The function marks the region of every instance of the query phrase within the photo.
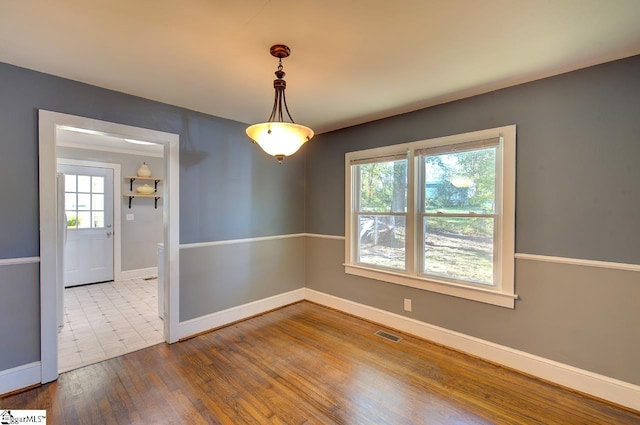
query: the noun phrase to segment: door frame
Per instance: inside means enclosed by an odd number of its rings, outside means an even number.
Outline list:
[[[179,135],[175,134],[114,123],[39,109],[39,190],[40,212],[40,300],[41,329],[40,333],[41,351],[41,382],[45,383],[58,379],[57,326],[56,311],[57,307],[56,286],[57,262],[56,256],[58,232],[56,222],[56,174],[57,170],[56,149],[56,131],[58,127],[71,127],[83,129],[93,133],[155,142],[164,146],[165,184],[163,188],[165,199],[163,203],[164,231],[164,268],[165,272],[164,325],[165,342],[172,343],[178,341],[179,307]]]
[[[118,280],[121,274],[121,203],[119,202],[122,198],[120,181],[122,183],[121,170],[120,164],[63,158],[56,157],[56,170],[58,165],[64,165],[88,167],[99,168],[104,168],[113,170],[113,188],[112,192],[113,196],[112,202],[113,208],[113,270],[114,280]]]

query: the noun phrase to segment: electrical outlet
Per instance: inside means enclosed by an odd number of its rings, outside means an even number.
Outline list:
[[[412,311],[412,300],[410,299],[404,299],[404,310],[410,312]]]
[[[128,214],[126,214],[126,221],[133,221],[134,219],[134,214],[132,213]]]

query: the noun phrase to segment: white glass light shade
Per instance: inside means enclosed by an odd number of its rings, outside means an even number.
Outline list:
[[[276,157],[280,161],[286,156],[294,154],[302,145],[313,137],[313,130],[305,126],[293,123],[277,122],[267,122],[263,123],[255,124],[246,129],[247,135],[257,143],[268,154]]]

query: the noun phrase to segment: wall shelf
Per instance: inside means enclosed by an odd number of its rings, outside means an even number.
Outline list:
[[[153,177],[125,176],[125,180],[129,182],[130,190],[131,193],[122,195],[129,200],[128,205],[129,209],[131,209],[131,205],[132,199],[136,197],[143,198],[154,198],[155,200],[154,206],[157,209],[158,200],[162,197],[157,194],[158,184],[164,180],[161,178]],[[154,194],[142,194],[133,192],[134,190],[134,186],[133,184],[136,180],[141,181],[154,181]]]
[[[138,180],[147,181],[154,181],[154,188],[157,193],[157,189],[158,183],[163,181],[164,180],[162,178],[152,177],[150,177],[128,176],[127,177],[126,175],[125,180],[129,181],[130,185],[130,191],[133,191],[133,185],[134,181]]]
[[[123,195],[124,197],[129,199],[129,209],[131,209],[131,203],[132,199],[137,197],[142,198],[154,198],[155,200],[155,207],[157,210],[157,203],[161,196],[157,195],[149,195],[141,194],[135,193],[137,194],[125,194]]]

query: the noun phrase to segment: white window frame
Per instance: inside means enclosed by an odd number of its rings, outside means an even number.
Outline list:
[[[345,272],[349,274],[467,299],[514,309],[516,299],[514,279],[515,235],[515,172],[516,150],[516,125],[502,127],[443,137],[347,153],[345,159]],[[497,171],[496,178],[496,200],[495,211],[498,216],[498,225],[497,256],[494,260],[497,277],[495,284],[491,286],[457,282],[421,274],[419,268],[421,252],[420,241],[415,229],[421,228],[419,208],[420,190],[418,171],[419,156],[415,155],[413,151],[440,146],[449,146],[494,138],[500,139],[496,154]],[[366,159],[396,155],[406,153],[409,157],[407,173],[409,187],[407,199],[408,205],[406,229],[406,244],[407,272],[392,270],[357,263],[358,238],[352,233],[358,229],[355,219],[356,188],[352,173],[352,162]]]

